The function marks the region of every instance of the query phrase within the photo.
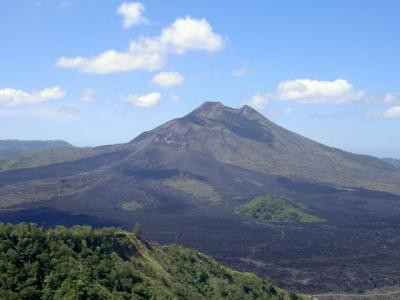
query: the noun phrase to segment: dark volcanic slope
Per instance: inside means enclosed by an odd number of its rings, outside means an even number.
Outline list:
[[[226,107],[219,103],[206,103],[186,116],[174,120],[141,135],[129,143],[92,149],[89,155],[82,155],[81,159],[34,168],[0,172],[0,220],[11,221],[31,220],[51,225],[61,222],[67,224],[92,220],[93,224],[114,223],[129,226],[137,221],[142,223],[146,237],[162,242],[177,241],[204,251],[229,265],[270,277],[282,285],[307,291],[336,291],[364,289],[400,283],[400,265],[393,271],[393,264],[399,264],[400,242],[400,172],[392,166],[377,158],[352,154],[322,145],[281,128],[247,106],[237,109]],[[234,213],[235,207],[259,195],[278,195],[290,199],[305,211],[326,220],[323,224],[292,224],[262,223]]]

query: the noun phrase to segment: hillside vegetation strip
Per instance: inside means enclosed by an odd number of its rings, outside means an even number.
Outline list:
[[[32,224],[23,223],[18,225],[0,224],[0,299],[207,299],[304,299],[304,297],[279,289],[269,282],[252,274],[235,272],[222,266],[203,254],[174,245],[162,247],[156,244],[147,243],[134,234],[115,228],[92,229],[88,226],[76,226],[70,229],[60,226],[48,229]]]

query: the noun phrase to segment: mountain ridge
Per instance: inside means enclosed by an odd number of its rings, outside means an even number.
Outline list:
[[[0,140],[0,161],[4,159],[10,158],[21,154],[27,151],[47,148],[62,147],[73,147],[72,145],[62,140],[25,140],[9,139],[7,140]]]
[[[234,135],[238,136],[235,147],[240,142],[244,149],[237,155],[231,151],[233,147],[225,147],[222,151],[225,155],[215,152],[211,154],[222,162],[279,176],[291,176],[309,179],[316,181],[332,183],[343,185],[353,183],[355,187],[362,187],[386,190],[391,192],[400,193],[400,189],[393,182],[391,186],[383,184],[381,188],[376,186],[380,177],[390,177],[395,175],[397,184],[400,179],[398,172],[394,167],[374,157],[349,153],[338,149],[328,147],[291,132],[273,123],[251,108],[247,106],[237,109],[228,108],[217,102],[207,102],[182,118],[172,120],[134,139],[131,143],[139,142],[146,137],[152,142],[160,143],[165,140],[168,144],[175,143],[180,148],[184,147],[188,148],[192,145],[197,143],[195,151],[206,152],[212,150],[211,146],[206,149],[200,145],[208,142],[200,135],[195,135],[199,127],[209,131],[207,138],[214,141],[212,146],[221,145],[220,141],[225,138],[224,143]],[[252,154],[250,148],[254,148],[254,144],[244,148],[248,140],[257,142],[258,149],[253,150],[258,156],[250,159],[252,166],[241,158]],[[391,172],[391,176],[380,174],[377,179],[375,174],[368,177],[368,171],[365,166],[372,168],[380,173]],[[334,160],[340,167],[331,166],[323,167],[324,163],[326,159]],[[359,172],[353,172],[341,181],[336,180],[345,176],[344,167],[347,171],[358,168]],[[286,155],[284,165],[279,165],[280,156]],[[301,161],[305,161],[299,170],[293,170]],[[334,168],[336,172],[341,172],[340,176],[336,173],[331,176],[328,175]],[[268,157],[258,157],[261,152],[265,152]],[[317,166],[312,166],[314,159],[319,160]],[[290,163],[291,170],[282,170]],[[231,154],[237,157],[226,157]],[[291,151],[292,147],[296,147],[295,151]],[[150,138],[151,133],[156,137]],[[320,172],[322,168],[326,170]],[[309,175],[319,173],[314,176]],[[193,135],[189,136],[188,132]]]

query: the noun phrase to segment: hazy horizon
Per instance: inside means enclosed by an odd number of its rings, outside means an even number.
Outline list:
[[[348,148],[344,145],[339,146],[336,144],[330,144],[327,142],[325,143],[322,141],[315,139],[316,143],[317,142],[323,143],[328,146],[338,148],[352,153],[375,156],[381,158],[391,158],[400,159],[400,155],[398,153],[397,149],[367,148]],[[116,144],[126,143],[132,140],[142,133],[141,132],[133,136],[129,139],[125,140],[117,140],[108,142],[106,141],[102,143],[93,144],[79,143],[74,143],[68,140],[59,138],[48,138],[44,137],[40,139],[31,138],[25,139],[12,138],[0,139],[1,140],[25,140],[29,141],[40,140],[62,140],[69,143],[74,146],[79,147],[95,147],[107,145]],[[155,128],[151,128],[143,130],[146,131],[150,130]],[[293,132],[300,133],[295,131],[297,129],[293,129]],[[182,116],[177,116],[173,118],[178,118]],[[304,136],[310,138],[312,137]],[[166,120],[166,122],[170,120]],[[280,125],[279,123],[276,124]]]
[[[0,3],[1,19],[0,33],[5,42],[0,49],[1,60],[0,89],[0,139],[62,139],[78,146],[91,146],[126,142],[143,132],[189,112],[205,101],[220,101],[228,106],[237,107],[247,103],[281,126],[324,144],[353,152],[383,157],[400,157],[400,139],[396,138],[400,119],[399,59],[395,59],[400,51],[400,28],[397,16],[400,6],[397,1],[384,1],[385,5],[372,1],[336,1],[332,3],[317,3],[313,1],[294,3],[290,1],[268,2],[251,1],[245,5],[230,5],[231,1],[171,2],[148,1],[129,7],[118,1],[35,0],[15,1],[6,0]]]

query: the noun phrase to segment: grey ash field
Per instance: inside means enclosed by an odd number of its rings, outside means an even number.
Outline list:
[[[325,146],[279,127],[248,106],[236,110],[218,103],[208,102],[184,117],[173,120],[140,135],[129,143],[91,148],[77,148],[67,145],[34,150],[0,161],[0,221],[18,222],[30,221],[46,225],[65,224],[118,225],[129,228],[138,221],[142,225],[144,238],[166,244],[173,242],[203,251],[225,265],[244,271],[251,271],[269,278],[279,286],[309,293],[338,292],[358,292],[400,284],[400,171],[393,165],[374,157],[353,154]],[[314,218],[319,222],[301,222],[294,220],[264,220],[237,212],[239,207],[260,196],[276,196],[286,200],[290,208]]]

